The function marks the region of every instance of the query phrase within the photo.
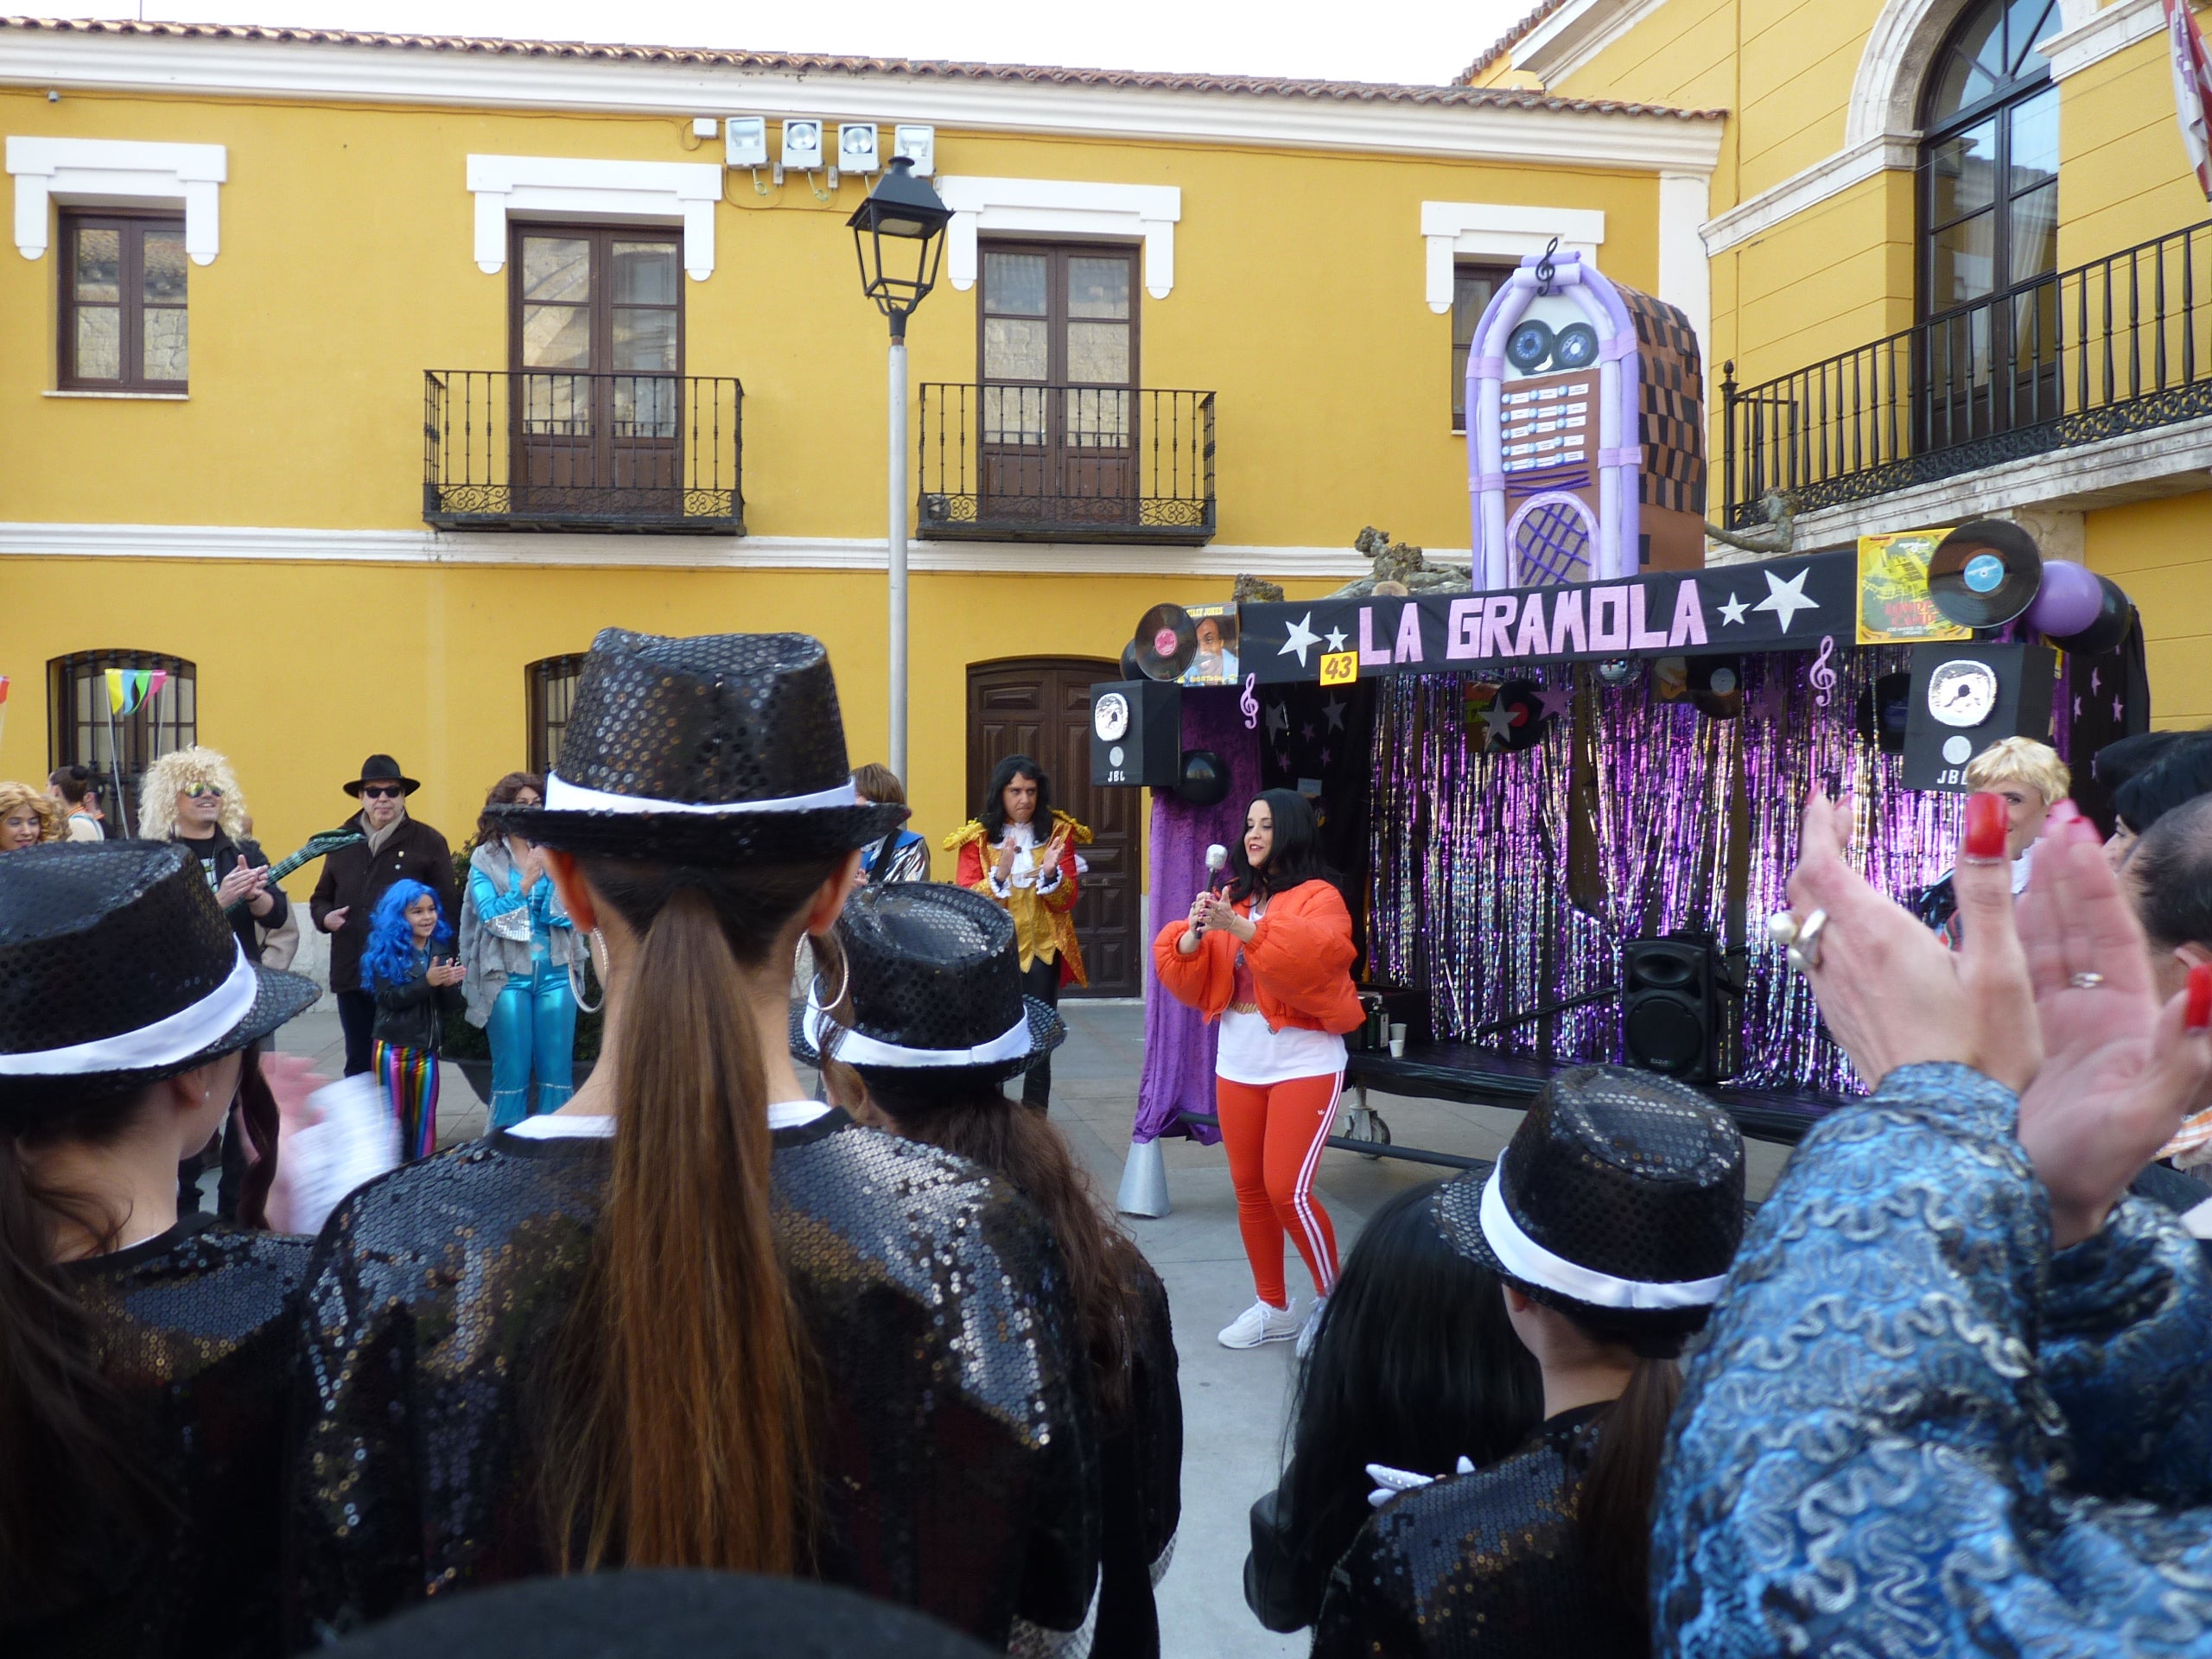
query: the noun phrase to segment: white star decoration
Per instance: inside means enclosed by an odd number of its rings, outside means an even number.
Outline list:
[[[1338,697],[1332,696],[1325,705],[1323,712],[1326,719],[1328,730],[1334,732],[1342,732],[1344,728],[1344,717],[1347,705]]]
[[[1340,627],[1330,631],[1325,636],[1331,653],[1342,653],[1346,648],[1347,636]]]
[[[1768,597],[1750,608],[1776,613],[1781,631],[1787,635],[1796,611],[1819,608],[1819,602],[1803,594],[1803,585],[1810,571],[1808,566],[1785,583],[1770,570],[1763,572],[1769,588]]]
[[[1510,741],[1516,709],[1501,698],[1497,698],[1481,717],[1489,728],[1489,741],[1502,747]]]
[[[1278,651],[1279,655],[1296,653],[1301,667],[1306,666],[1306,654],[1309,648],[1320,643],[1320,637],[1311,630],[1312,613],[1310,610],[1304,618],[1290,625],[1285,644]]]
[[[1732,591],[1726,602],[1719,607],[1724,625],[1732,626],[1744,625],[1746,605]]]

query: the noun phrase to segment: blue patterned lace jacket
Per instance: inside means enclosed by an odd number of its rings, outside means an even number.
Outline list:
[[[1870,1100],[1808,1135],[1745,1240],[1705,1345],[1691,1363],[1656,1507],[1653,1575],[1656,1652],[1667,1655],[2138,1656],[2212,1653],[2212,1286],[2197,1245],[2158,1208],[2130,1198],[2095,1237],[2053,1258],[2046,1198],[2016,1140],[2012,1094],[1963,1066],[1903,1068]]]

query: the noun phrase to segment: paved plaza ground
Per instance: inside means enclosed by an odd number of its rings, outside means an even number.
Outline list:
[[[1275,1481],[1294,1357],[1288,1343],[1236,1353],[1219,1347],[1213,1333],[1251,1303],[1253,1292],[1236,1227],[1234,1198],[1222,1151],[1178,1140],[1165,1146],[1173,1214],[1125,1224],[1167,1284],[1176,1326],[1185,1419],[1182,1522],[1173,1564],[1160,1589],[1165,1659],[1227,1659],[1305,1653],[1306,1636],[1277,1637],[1263,1630],[1246,1609],[1241,1590],[1249,1503]],[[1142,1007],[1133,1001],[1064,1003],[1070,1039],[1055,1057],[1053,1116],[1109,1199],[1121,1178],[1142,1057]],[[1390,1124],[1396,1143],[1487,1159],[1504,1145],[1522,1116],[1515,1110],[1376,1096],[1372,1099]],[[1395,1192],[1445,1173],[1431,1167],[1332,1151],[1322,1160],[1317,1185],[1346,1250],[1368,1217]],[[333,1003],[327,999],[282,1033],[278,1047],[316,1058],[333,1077],[342,1068],[342,1043]],[[486,1111],[456,1068],[447,1065],[442,1084],[441,1141],[446,1144],[483,1133]],[[1751,1196],[1763,1196],[1784,1162],[1783,1148],[1751,1142]],[[1303,1301],[1312,1289],[1294,1254],[1288,1270]]]

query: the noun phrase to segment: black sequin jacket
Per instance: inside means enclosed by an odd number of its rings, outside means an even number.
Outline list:
[[[815,1425],[822,1490],[819,1575],[929,1613],[995,1646],[1019,1634],[1041,1651],[1087,1626],[1100,1557],[1091,1408],[1057,1248],[1034,1211],[1003,1183],[939,1150],[859,1128],[837,1112],[773,1136],[776,1219],[822,1377]],[[533,1140],[500,1133],[408,1166],[354,1193],[336,1211],[319,1243],[307,1295],[306,1428],[293,1519],[302,1641],[353,1629],[426,1596],[550,1571],[528,1440],[535,1375],[586,1268],[603,1187],[607,1146],[596,1139]]]
[[[1179,1519],[1183,1423],[1176,1352],[1166,1292],[1156,1272],[1139,1257],[1132,1274],[1142,1315],[1134,1336],[1129,1405],[1123,1417],[1102,1433],[1099,1452],[1103,1520],[1102,1573],[1092,1659],[1158,1659],[1160,1649],[1154,1590],[1171,1562]]]
[[[1335,1569],[1318,1621],[1313,1659],[1401,1659],[1413,1656],[1482,1656],[1482,1659],[1642,1659],[1650,1646],[1645,1631],[1595,1580],[1573,1525],[1577,1497],[1599,1436],[1602,1404],[1563,1412],[1546,1421],[1521,1452],[1489,1468],[1414,1489],[1370,1517]]]
[[[295,1308],[311,1248],[308,1240],[244,1232],[196,1215],[156,1237],[65,1270],[86,1312],[101,1372],[121,1397],[124,1444],[174,1505],[143,1543],[118,1548],[101,1580],[60,1608],[0,1610],[0,1653],[18,1659],[49,1655],[104,1659],[263,1659],[279,1653],[285,1413],[291,1384]]]

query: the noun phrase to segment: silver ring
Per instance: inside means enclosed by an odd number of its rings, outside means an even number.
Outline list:
[[[1770,915],[1767,920],[1767,929],[1772,942],[1777,945],[1787,947],[1796,944],[1800,931],[1799,924],[1792,912],[1785,910]]]
[[[1821,953],[1820,936],[1828,918],[1824,909],[1815,909],[1798,928],[1788,950],[1789,965],[1798,973],[1808,973],[1820,965]]]
[[[2074,973],[2068,982],[2069,988],[2076,989],[2094,989],[2105,983],[2105,976],[2091,969]]]

